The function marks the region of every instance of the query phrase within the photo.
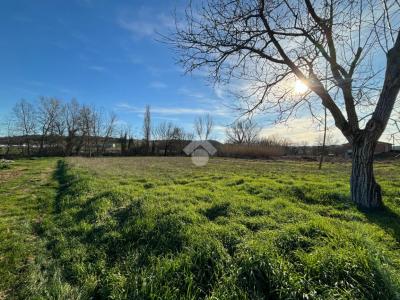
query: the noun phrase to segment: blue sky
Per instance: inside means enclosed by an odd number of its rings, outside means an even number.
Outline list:
[[[1,34],[0,45],[0,117],[4,118],[11,110],[15,102],[22,98],[33,101],[40,96],[53,96],[66,100],[76,97],[80,102],[93,104],[116,112],[121,122],[131,124],[133,130],[139,135],[142,119],[142,112],[145,105],[150,103],[155,123],[165,120],[171,120],[190,130],[195,116],[209,112],[213,114],[218,126],[222,126],[231,122],[232,117],[215,90],[204,77],[197,75],[185,75],[181,67],[175,63],[174,52],[166,45],[157,41],[157,32],[166,32],[173,28],[173,10],[184,6],[178,1],[128,1],[82,0],[60,1],[49,0],[37,1],[2,1],[0,5]],[[221,138],[221,127],[216,127],[215,136]]]
[[[216,125],[212,138],[224,140],[224,127],[235,119],[236,114],[225,105],[232,101],[227,94],[209,84],[203,74],[185,75],[182,68],[175,63],[174,51],[166,45],[159,42],[157,32],[165,33],[173,29],[174,24],[173,13],[175,9],[181,10],[188,1],[182,0],[132,0],[128,1],[86,0],[44,0],[38,1],[26,0],[0,1],[0,121],[8,116],[15,102],[22,98],[32,101],[36,100],[41,96],[52,96],[68,101],[72,98],[77,98],[80,103],[92,104],[117,113],[120,125],[129,124],[136,136],[140,136],[144,108],[147,103],[151,105],[154,124],[168,119],[191,131],[193,120],[197,116],[209,113],[213,115]],[[257,120],[263,128],[263,136],[280,135],[295,141],[306,141],[313,145],[322,133],[308,116],[302,116],[286,125],[273,126],[271,116],[264,115]],[[338,130],[331,129],[336,142],[345,141]]]

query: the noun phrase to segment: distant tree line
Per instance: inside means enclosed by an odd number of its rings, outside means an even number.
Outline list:
[[[106,148],[112,139],[115,129],[117,119],[115,113],[107,113],[103,110],[92,105],[81,104],[75,99],[68,102],[64,102],[56,98],[50,97],[41,97],[38,102],[34,104],[24,99],[17,102],[13,108],[12,115],[7,122],[4,155],[14,155],[19,154],[25,156],[38,155],[42,156],[53,155],[75,155],[83,153],[89,156],[103,154]]]
[[[32,102],[22,99],[15,104],[7,121],[1,124],[5,130],[5,136],[0,138],[0,155],[7,157],[26,156],[52,156],[59,155],[63,156],[80,155],[88,156],[113,155],[178,155],[183,154],[183,149],[191,140],[195,139],[195,134],[169,121],[164,121],[154,126],[149,105],[145,106],[141,138],[136,138],[128,126],[117,126],[117,116],[93,105],[80,104],[76,99],[66,102],[53,97],[40,97],[38,102]],[[194,127],[199,139],[208,139],[213,127],[213,121],[210,115],[197,117]]]
[[[160,156],[183,155],[183,149],[193,140],[210,140],[214,129],[215,122],[209,113],[195,118],[193,124],[193,132],[189,131],[170,121],[165,121],[155,124],[153,122],[150,105],[145,106],[141,137],[137,139],[128,126],[117,126],[117,118],[115,114],[106,111],[93,105],[80,104],[76,99],[66,102],[53,97],[41,97],[38,102],[33,103],[25,100],[18,101],[13,108],[11,116],[5,125],[7,135],[0,139],[1,155],[6,157],[17,156],[52,156],[59,155],[63,156],[80,155],[88,156],[115,155],[129,156],[138,155],[153,155]],[[309,147],[305,142],[296,147],[291,145],[289,141],[283,138],[273,137],[266,138],[261,135],[261,128],[253,119],[239,119],[227,126],[225,131],[226,139],[224,144],[211,140],[212,145],[218,150],[217,155],[226,157],[263,158],[286,155],[319,155],[321,147]],[[326,151],[333,152],[331,148]]]
[[[121,146],[121,155],[159,155],[163,156],[174,155],[178,155],[182,154],[183,149],[195,136],[191,133],[187,132],[181,127],[169,121],[163,121],[153,128],[151,121],[151,116],[148,106],[146,109],[143,125],[143,140],[135,139],[129,129],[121,130],[120,136],[118,141]]]

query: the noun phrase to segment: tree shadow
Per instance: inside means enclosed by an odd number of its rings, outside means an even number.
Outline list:
[[[56,169],[52,177],[58,181],[59,185],[56,195],[54,205],[54,209],[55,213],[60,213],[62,208],[62,200],[65,195],[69,192],[68,188],[71,184],[73,177],[72,175],[68,175],[67,169],[68,171],[68,169],[67,165],[64,160],[58,160]]]
[[[68,175],[68,169],[67,164],[61,159],[57,161],[57,164],[52,176],[58,183],[58,187],[56,188],[55,197],[51,199],[51,202],[49,203],[49,207],[52,207],[51,215],[57,214],[61,213],[63,206],[66,204],[62,205],[62,200],[65,195],[69,193],[68,187],[70,186],[74,176]],[[41,217],[34,225],[33,229],[36,234],[40,236],[44,234],[48,229],[44,228]]]
[[[396,241],[400,243],[400,215],[394,211],[389,207],[385,206],[382,210],[376,211],[362,211],[366,217],[370,222],[374,223],[380,227],[386,232],[394,237]]]

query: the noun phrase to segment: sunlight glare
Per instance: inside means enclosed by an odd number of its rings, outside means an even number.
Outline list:
[[[298,94],[303,94],[307,92],[308,90],[308,89],[307,85],[302,82],[303,81],[297,80],[296,81],[294,87],[295,93]]]

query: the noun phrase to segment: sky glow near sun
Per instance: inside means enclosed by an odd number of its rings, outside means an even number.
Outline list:
[[[294,84],[294,90],[296,94],[303,94],[307,92],[308,91],[308,87],[305,83],[300,80],[296,80]]]

